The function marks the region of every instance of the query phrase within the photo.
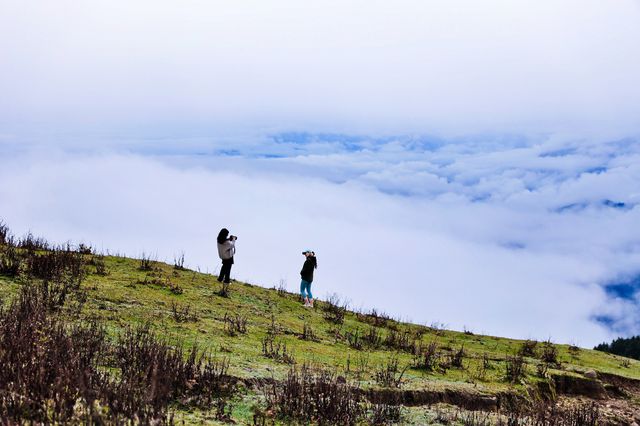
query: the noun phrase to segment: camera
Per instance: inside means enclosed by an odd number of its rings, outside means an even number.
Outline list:
[[[229,237],[230,240],[237,240],[237,236],[231,235]]]

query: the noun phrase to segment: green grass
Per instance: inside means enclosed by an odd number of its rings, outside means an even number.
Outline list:
[[[297,364],[308,363],[316,366],[334,369],[349,379],[359,380],[363,387],[376,387],[374,376],[377,369],[394,355],[398,357],[401,367],[412,363],[412,355],[383,349],[358,351],[351,348],[334,335],[335,325],[324,319],[321,304],[317,304],[315,309],[304,308],[294,294],[281,295],[274,289],[234,282],[228,298],[217,295],[220,285],[214,276],[187,270],[175,270],[172,265],[154,262],[152,271],[141,271],[139,260],[117,257],[105,257],[108,276],[96,275],[94,266],[87,266],[89,273],[82,285],[88,297],[81,310],[81,318],[100,318],[104,320],[109,334],[114,336],[126,327],[147,323],[160,335],[173,342],[179,341],[190,347],[195,345],[217,356],[230,358],[230,374],[242,378],[283,377],[291,366],[262,356],[262,341],[274,320],[280,332],[276,339],[285,343]],[[505,381],[505,357],[516,353],[522,344],[520,340],[433,329],[413,324],[391,321],[387,323],[400,330],[423,331],[422,341],[426,344],[435,341],[441,347],[456,349],[465,346],[464,369],[451,368],[444,373],[427,372],[409,368],[404,375],[403,389],[460,389],[486,394],[510,390],[524,391],[525,387],[536,382],[534,365],[540,361],[529,358],[528,374],[523,383],[513,385]],[[640,362],[631,360],[629,366],[623,366],[622,358],[587,349],[571,352],[569,345],[557,345],[563,373],[578,374],[591,369],[640,380]],[[233,419],[240,423],[251,423],[252,406],[261,404],[260,394],[247,391],[240,395],[233,408]],[[248,333],[230,337],[224,332],[224,314],[245,316],[248,322]],[[177,419],[188,423],[213,422],[211,412],[178,410]],[[340,333],[359,329],[365,332],[372,326],[359,320],[355,312],[347,312]],[[194,322],[177,322],[172,315],[172,304],[190,308],[198,319]],[[0,277],[0,298],[6,302],[18,289],[19,283],[5,277]],[[299,339],[305,323],[311,327],[318,340],[314,342]],[[482,379],[476,374],[485,354],[490,360],[491,367]],[[170,291],[170,286],[182,288],[181,295]],[[388,327],[378,327],[383,336],[389,332]],[[420,417],[412,407],[410,417]],[[355,372],[360,367],[360,376]]]

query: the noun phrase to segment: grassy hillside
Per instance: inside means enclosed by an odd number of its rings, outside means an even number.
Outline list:
[[[525,341],[444,330],[396,321],[374,312],[358,313],[346,309],[338,299],[317,303],[314,309],[304,308],[296,296],[281,289],[269,289],[234,281],[224,297],[216,277],[153,261],[84,254],[84,276],[77,291],[68,297],[60,314],[70,322],[104,324],[108,338],[115,341],[126,331],[146,324],[156,336],[170,344],[207,351],[215,360],[229,360],[226,374],[234,380],[234,393],[226,403],[223,416],[215,408],[176,402],[171,407],[176,422],[262,424],[290,422],[264,399],[274,383],[286,383],[291,371],[307,366],[313,371],[328,371],[334,383],[345,384],[365,396],[365,411],[359,422],[372,422],[377,414],[382,421],[409,424],[445,424],[465,421],[469,424],[484,424],[477,413],[513,412],[542,400],[556,402],[565,407],[594,402],[600,409],[600,424],[628,421],[640,407],[640,362],[596,351],[551,343]],[[19,274],[13,277],[0,274],[0,297],[6,307],[29,279]]]

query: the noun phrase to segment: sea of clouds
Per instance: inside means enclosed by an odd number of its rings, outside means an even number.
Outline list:
[[[219,264],[213,239],[223,225],[239,236],[234,277],[270,287],[284,280],[290,290],[296,290],[303,249],[310,248],[318,253],[319,267],[313,289],[317,297],[338,292],[355,307],[374,308],[421,323],[441,322],[458,329],[525,338],[551,339],[588,346],[615,336],[637,333],[640,325],[638,279],[640,272],[640,146],[637,140],[586,141],[555,137],[479,137],[450,140],[410,136],[376,138],[334,134],[282,133],[243,143],[194,141],[190,143],[122,141],[97,151],[5,144],[0,162],[0,210],[4,219],[19,235],[30,231],[57,241],[88,242],[99,250],[138,256],[144,252],[169,262],[184,251],[188,266],[215,274]]]

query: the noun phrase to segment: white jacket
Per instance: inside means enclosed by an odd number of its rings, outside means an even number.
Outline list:
[[[227,239],[224,243],[220,244],[220,243],[217,244],[219,257],[223,260],[227,260],[232,258],[235,253],[235,241],[233,240]]]

